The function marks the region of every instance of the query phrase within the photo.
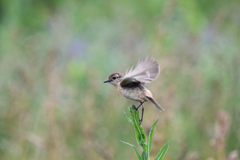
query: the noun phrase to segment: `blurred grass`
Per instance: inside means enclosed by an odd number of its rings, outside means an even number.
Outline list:
[[[135,0],[127,1],[103,1],[47,0],[49,1],[25,0],[13,1],[1,0],[0,5],[0,130],[0,156],[2,160],[23,159],[124,159],[132,159],[136,158],[133,152],[118,140],[123,139],[135,145],[134,131],[129,125],[122,110],[126,110],[133,102],[124,98],[111,86],[102,83],[110,73],[118,71],[123,72],[129,67],[135,64],[138,59],[153,55],[159,62],[162,70],[159,78],[147,87],[152,91],[158,101],[165,109],[165,113],[161,114],[150,104],[145,105],[146,110],[143,124],[144,130],[150,130],[151,124],[159,118],[159,123],[155,131],[155,136],[153,140],[152,157],[156,155],[165,142],[170,140],[171,146],[165,159],[185,159],[189,160],[198,159],[227,159],[232,160],[230,154],[240,150],[240,91],[240,67],[239,40],[240,34],[239,1],[198,1],[182,0],[156,1],[158,0],[140,1]]]

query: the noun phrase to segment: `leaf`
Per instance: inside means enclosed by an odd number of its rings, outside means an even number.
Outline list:
[[[135,146],[131,144],[124,141],[119,140],[121,141],[121,142],[126,144],[132,146],[135,151],[136,154],[138,158],[138,160],[141,160],[141,157],[138,151]]]
[[[141,156],[142,160],[148,160],[148,155],[146,151],[148,151],[143,149],[142,152],[142,158]]]
[[[126,115],[129,122],[133,124],[133,121],[131,117],[123,110],[123,111]]]
[[[148,150],[147,154],[148,152],[148,158],[150,153],[151,152],[152,144],[153,133],[156,126],[159,120],[157,120],[152,126],[150,132],[149,131],[148,145]]]
[[[146,139],[146,135],[145,135],[143,130],[141,126],[139,126],[139,112],[138,110],[136,114],[134,107],[133,109],[133,107],[131,107],[131,111],[130,111],[132,114],[133,122],[136,134],[137,143],[143,147],[145,149],[147,149]]]
[[[154,160],[162,160],[165,154],[166,153],[169,146],[169,142],[167,142],[162,148],[157,156]]]

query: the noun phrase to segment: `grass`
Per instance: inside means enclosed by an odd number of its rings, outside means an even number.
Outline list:
[[[145,134],[141,124],[139,124],[140,121],[139,116],[139,112],[140,111],[136,110],[135,106],[133,106],[129,108],[129,111],[132,117],[131,119],[127,114],[127,118],[131,124],[132,123],[134,126],[134,131],[135,129],[137,143],[142,147],[142,152],[141,157],[136,147],[132,144],[122,141],[120,141],[131,146],[134,150],[137,156],[138,160],[150,160],[150,156],[149,156],[151,151],[152,145],[153,133],[156,126],[158,122],[158,120],[153,124],[150,131],[149,132],[148,140],[146,143],[146,134]],[[169,142],[167,142],[162,148],[154,160],[162,160],[167,151],[167,150],[169,146]]]

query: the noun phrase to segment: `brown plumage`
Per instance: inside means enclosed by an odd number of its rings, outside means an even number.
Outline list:
[[[140,121],[140,124],[142,121],[144,108],[143,107],[143,103],[148,101],[152,102],[162,113],[164,111],[161,107],[155,100],[153,97],[152,93],[146,88],[143,86],[147,83],[151,83],[151,82],[156,79],[160,72],[160,68],[158,63],[155,59],[151,58],[149,59],[145,59],[141,61],[140,62],[139,60],[135,68],[133,70],[133,66],[128,72],[127,70],[124,76],[120,73],[116,72],[117,73],[112,73],[104,83],[110,83],[116,87],[117,89],[124,97],[140,102],[140,105],[135,109],[138,109],[141,105],[142,107],[142,117]]]

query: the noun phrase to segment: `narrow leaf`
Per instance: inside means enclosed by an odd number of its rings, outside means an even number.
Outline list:
[[[144,150],[143,148],[142,153],[142,158],[141,156],[142,160],[148,160],[148,157],[147,150]]]
[[[133,121],[131,117],[123,110],[123,111],[127,117],[128,121],[133,124]]]
[[[166,153],[169,146],[169,142],[167,142],[162,148],[157,156],[154,160],[162,160],[165,154]]]
[[[158,119],[152,126],[150,132],[149,131],[148,145],[148,158],[149,156],[149,155],[151,151],[152,145],[153,133],[156,126],[158,122]]]
[[[141,126],[139,126],[139,112],[138,110],[136,114],[135,111],[135,110],[132,106],[131,108],[131,111],[134,124],[135,131],[136,133],[136,137],[138,144],[145,148],[146,148],[147,144],[146,146],[146,135],[145,135],[143,130]]]
[[[124,141],[119,140],[121,141],[121,142],[126,144],[132,146],[135,151],[136,154],[138,158],[138,160],[141,160],[141,157],[138,151],[135,146],[131,144]]]

